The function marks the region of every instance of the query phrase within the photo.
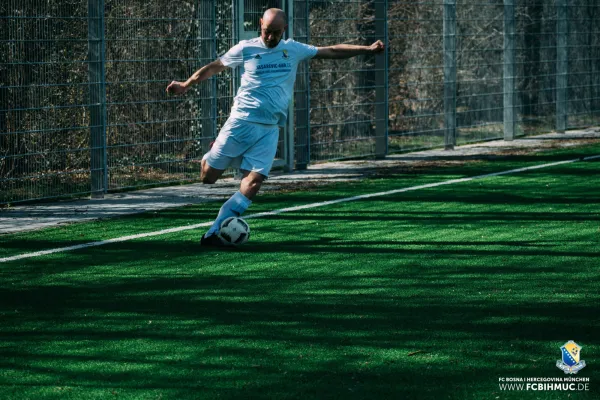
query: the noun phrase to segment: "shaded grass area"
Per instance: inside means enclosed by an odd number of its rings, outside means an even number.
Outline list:
[[[600,209],[600,161],[590,161],[284,214],[250,221],[254,233],[251,242],[238,250],[201,250],[197,244],[198,232],[189,231],[1,265],[0,398],[20,399],[31,398],[81,399],[312,398],[540,399],[595,398],[598,393],[599,309]],[[513,168],[533,160],[501,161],[436,170],[390,173],[353,185],[337,185],[317,191],[264,196],[253,212],[416,184]],[[589,365],[578,374],[591,379],[590,392],[500,392],[498,377],[564,377],[555,365],[561,345],[571,339],[583,346],[582,357]],[[166,211],[155,216],[128,218],[94,224],[81,224],[19,236],[23,247],[29,240],[70,244],[68,236],[105,226],[107,235],[128,230],[160,219],[184,223],[204,212],[216,211],[218,204]],[[572,159],[574,153],[541,156]]]

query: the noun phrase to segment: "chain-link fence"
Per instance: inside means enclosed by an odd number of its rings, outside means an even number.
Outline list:
[[[5,0],[0,3],[0,203],[92,194],[101,195],[107,191],[197,180],[202,155],[227,118],[239,80],[236,71],[229,70],[195,87],[183,97],[168,96],[164,89],[171,79],[183,80],[256,29],[262,12],[269,7],[282,7],[289,15],[288,37],[319,46],[346,43],[367,45],[380,38],[387,44],[386,54],[341,60],[313,60],[299,66],[290,124],[282,133],[279,155],[283,166],[302,168],[314,161],[383,155],[420,148],[451,147],[459,144],[595,125],[600,122],[600,2],[593,0],[440,0],[436,1],[396,0],[229,0],[57,0]]]

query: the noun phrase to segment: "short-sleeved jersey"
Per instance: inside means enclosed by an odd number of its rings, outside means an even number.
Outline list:
[[[241,65],[241,84],[235,97],[231,113],[231,117],[264,124],[284,126],[287,119],[288,108],[293,92],[298,64],[304,60],[314,57],[318,51],[316,47],[297,42],[291,39],[281,40],[275,48],[268,48],[260,37],[241,41],[220,58],[223,65],[233,68]]]

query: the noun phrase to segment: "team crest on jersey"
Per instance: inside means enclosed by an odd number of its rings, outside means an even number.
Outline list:
[[[281,51],[283,52],[283,58],[287,59],[288,57],[289,59],[288,51],[286,50]]]
[[[262,59],[262,57],[258,54],[253,58],[258,59]]]

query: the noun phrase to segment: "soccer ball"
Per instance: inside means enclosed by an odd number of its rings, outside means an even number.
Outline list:
[[[237,217],[230,217],[221,222],[220,230],[218,235],[221,240],[226,244],[234,246],[238,246],[243,244],[247,242],[250,236],[250,228],[244,219]]]

